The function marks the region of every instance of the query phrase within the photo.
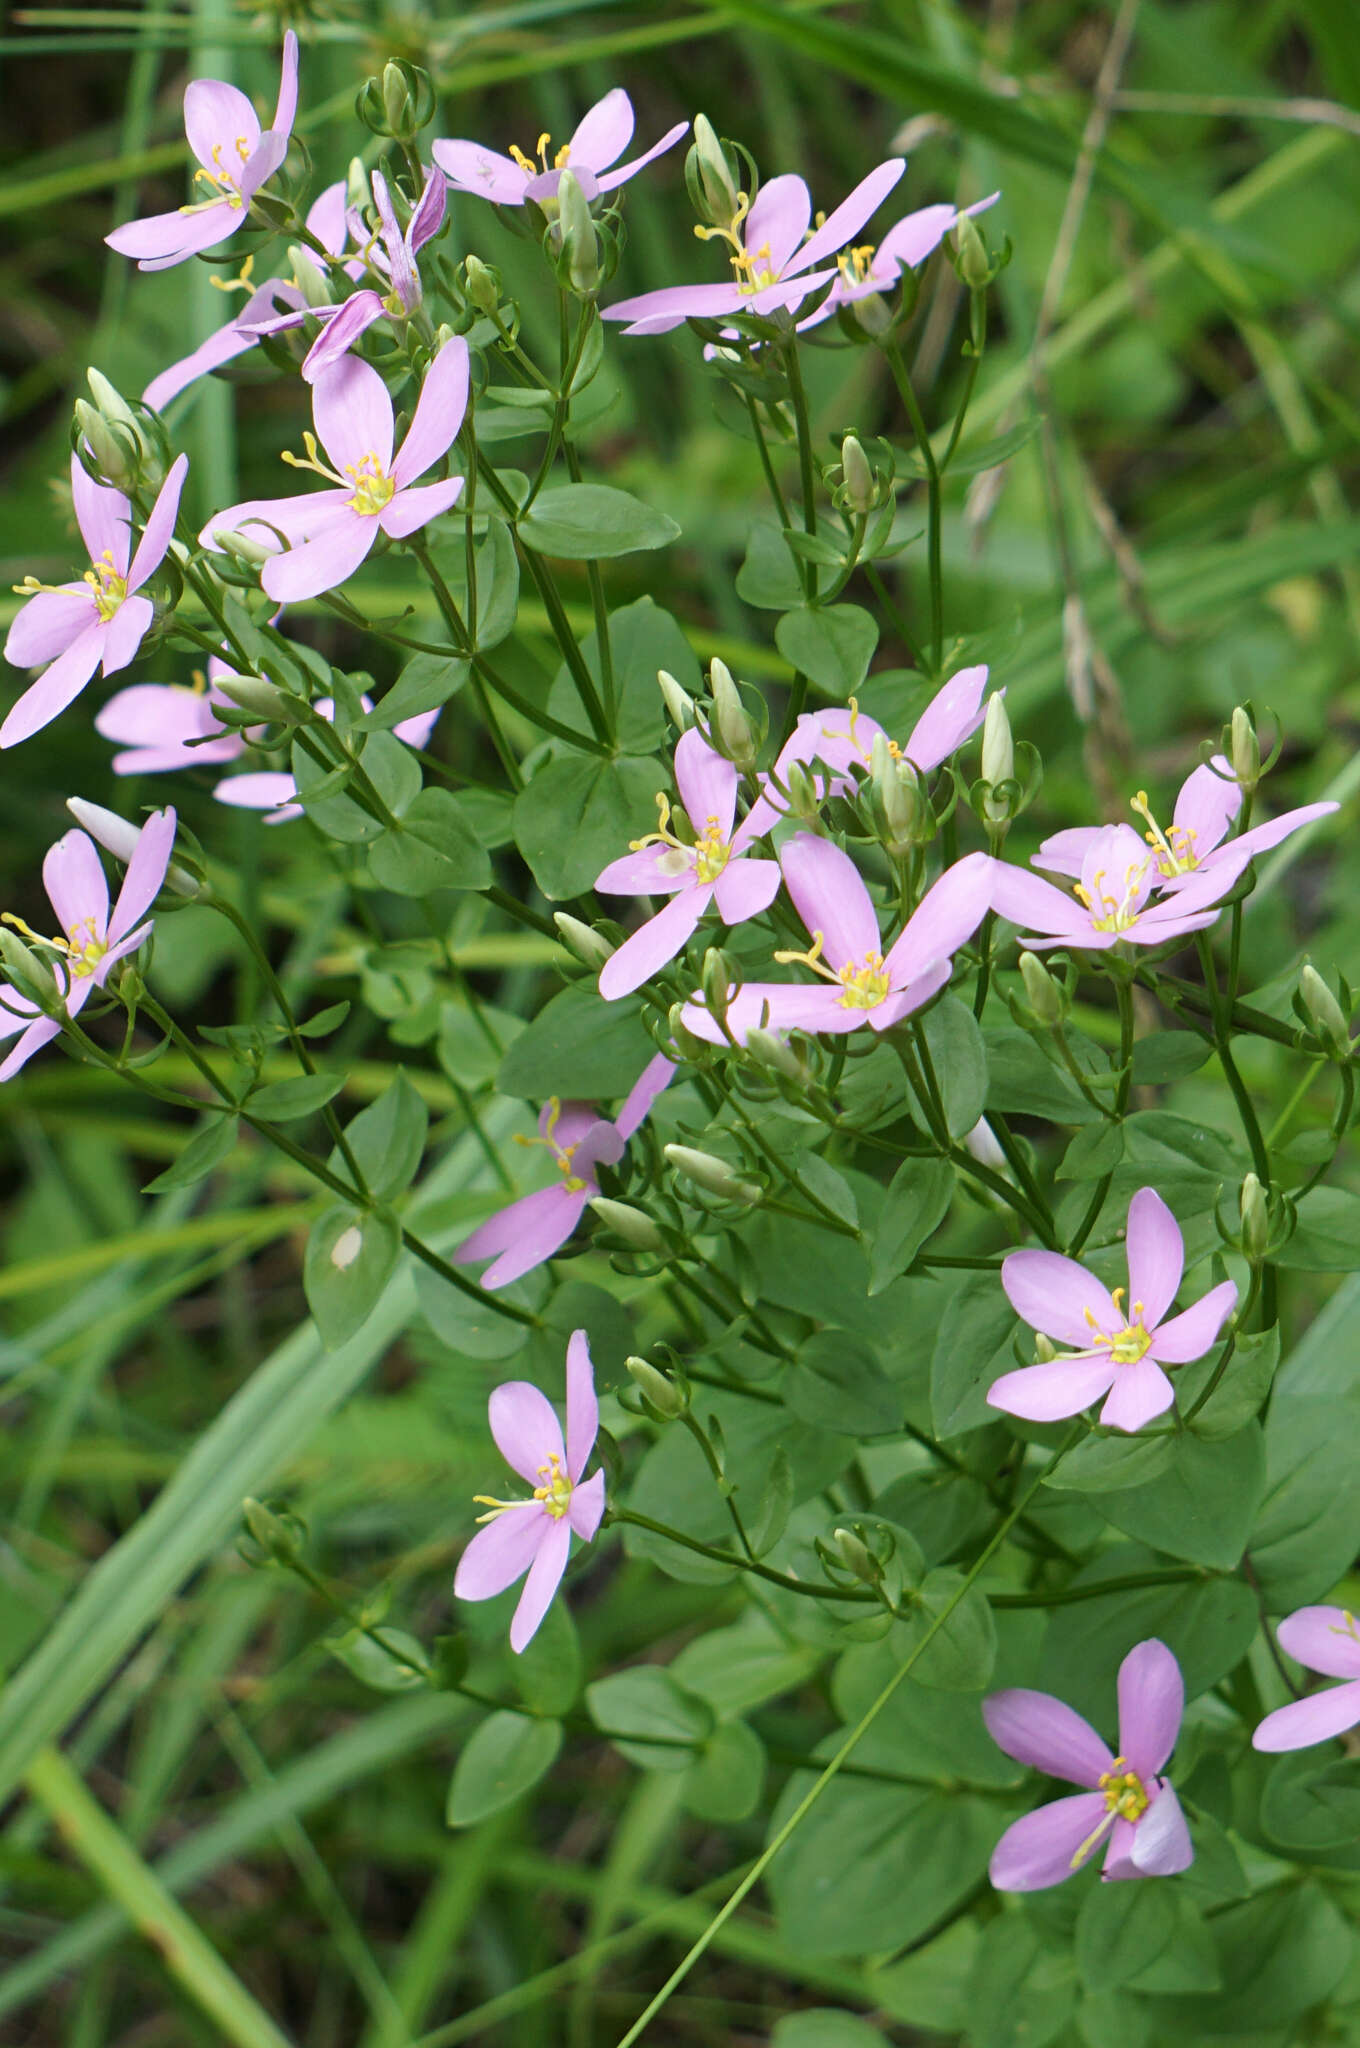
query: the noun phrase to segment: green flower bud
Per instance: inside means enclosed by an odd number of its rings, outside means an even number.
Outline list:
[[[1050,1363],[1058,1355],[1056,1348],[1049,1338],[1042,1333],[1036,1333],[1034,1340],[1034,1354],[1036,1363]]]
[[[319,259],[299,245],[290,245],[287,252],[292,272],[292,281],[309,308],[332,304],[332,287],[317,266]]]
[[[291,1513],[278,1513],[268,1505],[248,1496],[242,1503],[242,1516],[247,1531],[267,1559],[284,1564],[295,1562],[300,1555],[305,1539],[305,1526]]]
[[[604,275],[600,238],[580,183],[569,168],[562,172],[557,191],[561,256],[558,265],[558,275],[581,298],[592,298],[598,290]]]
[[[268,722],[287,724],[301,724],[307,722],[308,708],[304,701],[264,678],[251,675],[222,676],[216,686],[227,699],[241,709]]]
[[[54,1013],[62,1004],[62,990],[51,965],[39,952],[26,945],[10,927],[11,913],[0,919],[0,958],[15,992],[27,1001],[37,1003],[45,1012]],[[9,1021],[17,1007],[5,1002],[6,986],[0,983],[0,1024]]]
[[[720,1021],[725,1017],[731,996],[731,972],[726,956],[720,948],[710,948],[705,951],[701,979],[701,986],[706,1006],[710,1014]]]
[[[720,751],[743,772],[755,766],[757,751],[756,735],[729,669],[723,661],[715,656],[710,665],[710,690],[713,707],[713,734]]]
[[[854,324],[873,340],[883,339],[890,333],[894,324],[893,311],[881,294],[874,292],[853,301],[847,311]],[[902,275],[905,286],[914,273],[904,269]]]
[[[885,735],[877,733],[872,743],[870,761],[870,780],[878,801],[887,835],[886,843],[890,852],[900,854],[934,833],[934,822],[909,763],[894,758]]]
[[[752,1206],[758,1205],[763,1199],[763,1191],[756,1185],[740,1178],[727,1163],[710,1154],[684,1145],[669,1144],[664,1147],[664,1154],[670,1164],[701,1188],[720,1197]]]
[[[805,764],[793,761],[783,773],[791,814],[808,823],[816,822],[820,813],[820,797],[816,780]]]
[[[634,1206],[597,1195],[590,1200],[589,1205],[607,1229],[623,1239],[631,1249],[652,1253],[666,1250],[666,1240],[651,1218]]]
[[[347,201],[348,206],[362,213],[373,204],[367,171],[361,158],[357,156],[350,160],[346,177]]]
[[[877,501],[877,488],[875,476],[859,439],[852,433],[847,433],[842,441],[841,458],[843,480],[842,495],[846,507],[854,513],[865,515],[873,509]]]
[[[1248,711],[1241,705],[1233,710],[1231,725],[1230,756],[1235,777],[1245,793],[1252,793],[1259,783],[1261,770],[1258,736]]]
[[[612,955],[612,950],[602,935],[569,913],[556,912],[553,919],[563,944],[580,963],[595,971],[603,967]]]
[[[688,1027],[683,1020],[684,1003],[673,1003],[668,1013],[667,1032],[670,1042],[683,1061],[690,1064],[703,1063],[712,1058],[714,1049],[707,1041],[699,1039]]]
[[[1261,1183],[1254,1172],[1249,1172],[1244,1178],[1240,1193],[1241,1244],[1244,1255],[1253,1266],[1260,1264],[1266,1256],[1270,1234],[1270,1223],[1267,1199]]]
[[[883,1579],[882,1567],[863,1541],[855,1532],[845,1527],[838,1527],[832,1531],[832,1541],[841,1563],[851,1575],[868,1585],[875,1585]]]
[[[1303,1003],[1318,1039],[1336,1057],[1348,1060],[1353,1050],[1349,1022],[1336,996],[1325,980],[1309,962],[1300,969],[1299,988]]]
[[[688,1397],[674,1382],[643,1358],[629,1355],[625,1361],[625,1368],[650,1407],[666,1420],[676,1419],[685,1412],[689,1405]]]
[[[502,295],[499,274],[476,256],[470,254],[465,259],[463,267],[463,288],[468,302],[478,310],[488,314],[494,313],[501,302]]]
[[[988,699],[983,729],[981,761],[981,771],[984,780],[993,786],[1013,780],[1015,771],[1014,748],[1009,720],[1001,692],[994,692]]]
[[[758,1063],[782,1075],[797,1086],[805,1087],[811,1078],[811,1072],[807,1064],[781,1036],[756,1026],[747,1033],[745,1047],[747,1054]]]
[[[1065,1013],[1064,991],[1043,962],[1031,952],[1021,952],[1018,962],[1028,1003],[1038,1022],[1052,1030],[1062,1024]]]
[[[265,545],[250,535],[235,529],[213,529],[213,541],[232,560],[241,566],[250,569],[257,569],[272,558],[277,550]]]
[[[658,684],[669,716],[677,731],[682,734],[694,727],[697,721],[696,706],[693,698],[668,671],[661,669],[657,671]]]
[[[707,117],[699,112],[692,122],[693,142],[687,156],[685,172],[687,187],[696,211],[707,225],[731,228],[744,213],[744,197],[739,188],[732,161]]]
[[[163,449],[157,446],[148,430],[146,413],[142,419],[103,374],[91,366],[86,372],[93,403],[77,399],[74,410],[79,429],[106,482],[128,493],[139,483],[151,489],[158,488],[167,470]]]
[[[984,240],[971,216],[962,213],[957,220],[954,229],[957,267],[962,280],[972,290],[983,289],[991,281],[992,269]]]

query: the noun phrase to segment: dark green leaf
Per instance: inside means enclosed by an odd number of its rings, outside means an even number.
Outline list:
[[[399,827],[388,831],[370,847],[367,863],[377,885],[402,895],[425,896],[440,888],[484,889],[492,880],[489,857],[476,837],[455,795],[442,788],[423,789],[403,815]]]
[[[627,851],[630,840],[654,828],[659,777],[656,762],[625,756],[617,760],[565,753],[547,762],[515,799],[513,815],[514,837],[542,892],[552,900],[570,899],[590,890],[605,864]]]
[[[878,624],[868,612],[853,604],[838,604],[822,609],[800,608],[783,614],[776,625],[775,638],[779,651],[794,668],[802,671],[817,685],[841,698],[856,690],[865,677],[878,640]]]
[[[652,1664],[616,1672],[585,1688],[589,1711],[597,1727],[612,1740],[621,1753],[643,1770],[683,1770],[695,1762],[697,1753],[714,1730],[713,1715],[706,1702],[685,1690],[668,1672]]]
[[[405,1191],[417,1173],[424,1152],[429,1120],[427,1108],[401,1069],[379,1098],[359,1112],[344,1129],[347,1145],[373,1195],[384,1202]],[[332,1170],[342,1174],[347,1164],[338,1146],[331,1159]]]
[[[922,1246],[944,1220],[953,1199],[955,1174],[950,1162],[939,1159],[907,1159],[892,1179],[873,1237],[870,1255],[870,1295],[878,1294],[895,1279],[906,1272]]]
[[[556,1720],[533,1718],[508,1710],[493,1712],[474,1732],[458,1758],[450,1784],[445,1816],[449,1827],[470,1827],[513,1802],[541,1779],[556,1759],[562,1740],[562,1727]]]
[[[333,1348],[355,1334],[375,1307],[396,1264],[401,1246],[400,1228],[393,1218],[381,1212],[360,1213],[344,1205],[325,1210],[310,1232],[304,1264],[304,1288],[311,1313],[328,1348]]]
[[[655,1050],[630,1003],[607,1004],[589,984],[577,983],[557,992],[516,1039],[500,1064],[496,1086],[504,1094],[542,1101],[555,1094],[565,1099],[624,1095]]]
[[[318,1073],[266,1084],[252,1093],[246,1106],[251,1116],[270,1122],[290,1122],[312,1115],[330,1101],[344,1088],[347,1076],[342,1073]]]
[[[1133,1078],[1136,1084],[1168,1084],[1198,1071],[1213,1054],[1212,1043],[1195,1033],[1171,1030],[1157,1032],[1139,1040],[1134,1045],[1132,1066]]]
[[[1189,1434],[1177,1435],[1168,1468],[1145,1483],[1092,1497],[1107,1520],[1134,1538],[1177,1557],[1224,1570],[1236,1567],[1246,1546],[1266,1484],[1264,1441],[1260,1429],[1252,1422],[1233,1436],[1210,1442]]]
[[[679,537],[680,527],[664,513],[618,489],[601,485],[572,483],[542,490],[519,523],[519,533],[524,545],[540,553],[571,560],[603,559],[662,547]]]
[[[994,1274],[971,1275],[950,1300],[941,1321],[931,1362],[931,1402],[936,1434],[944,1440],[997,1420],[998,1411],[986,1405],[986,1392],[994,1381],[1018,1365],[1013,1344],[1019,1324]]]
[[[703,1819],[729,1824],[745,1820],[756,1810],[764,1789],[766,1762],[764,1746],[755,1731],[744,1721],[736,1720],[718,1725],[704,1743],[698,1758],[685,1769],[680,1795],[686,1808]]]
[[[806,1340],[784,1380],[785,1399],[791,1411],[806,1423],[852,1435],[868,1436],[893,1433],[901,1428],[902,1406],[899,1390],[884,1372],[871,1348],[862,1340],[841,1331],[823,1331]]]
[[[194,1185],[230,1155],[235,1146],[239,1132],[239,1120],[235,1115],[217,1115],[190,1139],[174,1163],[144,1187],[145,1193],[162,1193]]]
[[[1054,1178],[1078,1181],[1096,1179],[1113,1172],[1122,1160],[1124,1149],[1123,1131],[1120,1125],[1108,1121],[1079,1129],[1070,1142],[1056,1171]]]
[[[979,1025],[968,1005],[948,992],[932,1008],[924,1019],[924,1034],[945,1109],[950,1135],[956,1138],[967,1136],[983,1113],[988,1087],[987,1053]]]
[[[353,724],[356,731],[389,731],[398,723],[444,705],[466,684],[471,665],[465,660],[451,655],[418,654],[405,665],[394,684],[371,713],[361,715]]]

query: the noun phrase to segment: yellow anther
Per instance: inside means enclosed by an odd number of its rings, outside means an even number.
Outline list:
[[[82,578],[90,586],[98,615],[102,622],[107,623],[113,618],[127,595],[127,579],[117,571],[111,552],[105,549]]]
[[[387,474],[375,453],[368,452],[357,465],[346,465],[346,474],[354,483],[354,492],[349,501],[350,507],[362,516],[375,516],[383,511],[395,496],[396,486],[394,478]]]
[[[537,164],[519,148],[515,144],[510,144],[508,153],[526,175],[533,176],[537,174],[539,168]]]
[[[254,258],[253,254],[246,258],[237,277],[233,279],[210,275],[208,282],[213,287],[227,294],[240,290],[248,294],[254,289],[252,281],[254,265]]]
[[[573,1193],[579,1192],[592,1183],[574,1173],[572,1163],[580,1141],[564,1146],[557,1142],[555,1134],[562,1108],[560,1097],[553,1096],[547,1102],[548,1114],[542,1134],[530,1137],[515,1133],[512,1141],[524,1147],[546,1146],[559,1170],[563,1174],[565,1191]]]
[[[862,284],[872,274],[872,262],[875,252],[875,245],[860,245],[843,252],[837,259],[838,269],[849,284]]]

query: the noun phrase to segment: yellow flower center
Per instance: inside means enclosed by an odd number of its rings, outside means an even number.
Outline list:
[[[69,972],[76,978],[87,978],[93,975],[109,950],[107,941],[99,937],[94,918],[89,917],[69,927],[66,949]]]
[[[807,966],[824,979],[840,986],[842,993],[839,1000],[840,1007],[867,1011],[878,1007],[891,993],[891,982],[882,955],[877,952],[866,953],[862,965],[848,962],[834,972],[822,959],[824,933],[818,931],[813,934],[813,944],[805,952],[783,949],[776,951],[774,958],[782,964],[799,964]]]
[[[1159,826],[1150,809],[1147,792],[1139,790],[1130,801],[1130,808],[1143,818],[1148,828],[1145,836],[1154,853],[1159,873],[1168,879],[1194,871],[1200,865],[1194,844],[1198,835],[1193,827],[1173,825],[1165,830]]]
[[[1130,930],[1139,920],[1143,907],[1139,894],[1147,869],[1147,861],[1130,862],[1125,871],[1122,895],[1116,895],[1105,887],[1105,871],[1096,871],[1090,890],[1081,883],[1074,884],[1074,893],[1090,914],[1093,928],[1098,931],[1120,933]]]
[[[579,1141],[566,1145],[558,1144],[555,1133],[562,1109],[560,1097],[550,1097],[547,1107],[549,1112],[543,1133],[532,1138],[516,1133],[513,1141],[525,1147],[543,1145],[548,1149],[563,1178],[564,1190],[570,1193],[580,1192],[594,1183],[574,1172],[572,1163],[579,1146]]]
[[[102,623],[110,622],[127,596],[127,581],[116,569],[111,552],[106,549],[82,578],[91,588],[99,617]]]
[[[511,143],[508,153],[528,177],[535,177],[551,169],[562,170],[568,167],[570,160],[570,144],[564,144],[557,149],[550,166],[548,159],[548,153],[551,147],[551,135],[546,130],[539,137],[532,157]]]
[[[659,819],[657,831],[630,842],[630,852],[644,851],[651,846],[661,846],[668,850],[658,858],[658,867],[667,875],[680,875],[692,866],[696,879],[703,884],[714,883],[724,870],[731,856],[731,848],[715,815],[710,815],[693,845],[687,845],[669,828],[673,809],[663,792],[656,795]]]
[[[1079,1357],[1092,1356],[1104,1350],[1115,1364],[1134,1364],[1146,1354],[1152,1342],[1152,1336],[1143,1323],[1144,1303],[1138,1300],[1132,1304],[1129,1320],[1115,1333],[1102,1330],[1090,1308],[1083,1311],[1084,1318],[1090,1328],[1094,1341],[1090,1351],[1062,1355]],[[1117,1309],[1126,1290],[1122,1286],[1111,1291]]]
[[[875,245],[863,245],[845,250],[837,259],[837,265],[845,281],[852,285],[859,285],[871,277]]]
[[[364,456],[358,465],[346,465],[346,474],[354,481],[354,493],[349,502],[352,509],[364,516],[375,516],[385,509],[392,499],[396,490],[395,480],[385,472],[376,455],[371,452]]]
[[[538,1468],[538,1475],[543,1483],[533,1490],[533,1499],[541,1504],[553,1519],[559,1520],[567,1513],[573,1490],[573,1483],[563,1468],[559,1456],[555,1452],[549,1454],[549,1460]]]
[[[179,211],[186,215],[225,201],[232,210],[241,210],[245,203],[240,188],[240,180],[251,153],[251,146],[248,137],[241,135],[234,139],[238,163],[234,169],[229,169],[223,161],[221,144],[214,144],[211,154],[212,167],[201,166],[194,171],[194,182],[206,186],[210,196],[203,200],[182,206]]]
[[[1119,1818],[1134,1822],[1142,1817],[1150,1804],[1150,1796],[1138,1775],[1129,1769],[1124,1757],[1115,1757],[1110,1771],[1100,1774],[1097,1787],[1105,1796],[1106,1814],[1093,1832],[1081,1844],[1071,1858],[1070,1869],[1077,1870]]]

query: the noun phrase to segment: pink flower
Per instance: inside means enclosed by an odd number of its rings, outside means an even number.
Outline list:
[[[228,239],[246,220],[251,198],[284,162],[297,105],[298,43],[292,30],[285,35],[279,96],[272,126],[262,132],[250,99],[231,85],[215,80],[194,80],[186,89],[184,101],[185,127],[190,147],[199,164],[194,181],[204,187],[207,197],[167,213],[127,223],[104,238],[115,251],[136,258],[141,271],[163,270]]]
[[[1024,1250],[1010,1254],[1002,1264],[1002,1284],[1014,1310],[1034,1330],[1080,1348],[1000,1377],[987,1392],[988,1404],[1031,1421],[1049,1421],[1077,1414],[1108,1393],[1099,1420],[1106,1426],[1134,1432],[1174,1403],[1174,1390],[1161,1366],[1188,1364],[1207,1353],[1237,1301],[1237,1288],[1231,1280],[1218,1284],[1181,1314],[1165,1320],[1184,1275],[1184,1242],[1172,1212],[1153,1188],[1136,1192],[1128,1210],[1126,1238],[1130,1302],[1126,1312],[1123,1286],[1112,1292],[1077,1261],[1047,1250]]]
[[[593,1173],[597,1165],[614,1165],[655,1101],[674,1077],[675,1065],[660,1053],[644,1069],[613,1122],[602,1118],[585,1102],[550,1100],[539,1115],[539,1139],[524,1141],[546,1145],[562,1177],[553,1185],[521,1198],[489,1217],[453,1254],[461,1264],[493,1257],[494,1261],[481,1276],[481,1286],[492,1289],[508,1285],[552,1257],[571,1234],[598,1186]]]
[[[530,200],[543,207],[554,200],[562,171],[570,167],[588,202],[624,184],[660,155],[674,146],[688,130],[689,122],[678,123],[641,156],[621,165],[616,161],[632,139],[635,115],[627,93],[615,87],[587,112],[566,145],[556,151],[549,162],[550,135],[539,136],[533,157],[514,147],[507,156],[469,140],[439,140],[432,145],[432,157],[454,189],[487,199],[498,205],[519,206]]]
[[[885,1031],[919,1008],[949,982],[953,954],[979,925],[989,904],[991,860],[974,852],[945,872],[931,888],[885,956],[875,907],[852,859],[829,840],[800,832],[785,845],[779,857],[785,882],[814,943],[807,953],[779,952],[775,959],[807,965],[823,978],[822,983],[747,983],[731,998],[726,1015],[727,1031],[741,1044],[753,1027],[839,1033],[867,1025]],[[727,1043],[723,1028],[697,996],[684,1006],[682,1020],[697,1036],[716,1044]]]
[[[46,726],[72,702],[101,665],[105,677],[128,665],[154,621],[154,605],[139,592],[165,557],[171,541],[188,464],[186,455],[177,458],[165,479],[130,562],[132,505],[121,491],[92,481],[74,453],[71,468],[74,510],[93,564],[80,581],[53,588],[26,579],[23,589],[33,593],[14,618],[5,645],[5,658],[17,668],[49,664],[14,704],[0,729],[0,748],[15,745]]]
[[[303,379],[313,384],[326,369],[339,362],[359,336],[380,318],[404,319],[421,307],[423,291],[416,259],[419,251],[442,228],[447,204],[447,187],[441,172],[432,168],[427,174],[424,190],[403,234],[395,215],[385,179],[376,169],[371,175],[371,186],[380,224],[381,254],[378,245],[368,246],[368,261],[390,284],[386,295],[366,286],[335,307],[311,308],[324,327],[301,364]],[[271,332],[294,322],[274,321]]]
[[[1302,1748],[1339,1736],[1360,1722],[1360,1634],[1351,1611],[1329,1605],[1314,1605],[1298,1610],[1279,1624],[1277,1631],[1280,1646],[1299,1663],[1316,1672],[1349,1681],[1297,1700],[1267,1715],[1253,1733],[1253,1746],[1259,1751],[1274,1753]]]
[[[601,970],[599,985],[602,996],[612,1002],[638,988],[682,949],[713,902],[727,925],[736,925],[767,909],[779,888],[780,870],[776,861],[746,857],[758,830],[746,819],[733,830],[738,784],[737,769],[715,751],[696,728],[682,735],[675,750],[674,773],[684,807],[698,838],[689,846],[669,832],[670,807],[664,796],[658,796],[659,830],[633,842],[630,853],[609,864],[596,879],[596,889],[616,895],[669,894],[673,900],[625,941]]]
[[[799,324],[801,331],[829,319],[841,306],[892,289],[904,269],[914,269],[923,264],[960,220],[960,212],[948,204],[937,204],[918,209],[897,222],[876,247],[865,245],[848,249],[837,258],[837,276],[824,302]],[[964,216],[973,216],[991,208],[1000,196],[998,191],[962,210]]]
[[[308,459],[287,458],[294,468],[309,469],[337,487],[282,499],[245,501],[215,516],[200,536],[202,544],[217,551],[221,534],[240,529],[264,546],[287,545],[261,569],[265,593],[279,602],[297,602],[343,585],[367,557],[380,533],[402,540],[451,508],[463,489],[462,477],[422,486],[415,481],[447,453],[462,425],[468,392],[469,353],[463,337],[452,337],[429,365],[404,443],[393,457],[394,419],[391,399],[379,373],[357,357],[347,357],[320,376],[312,390],[316,434],[335,467],[328,469],[317,460],[315,438],[305,435]]]
[[[728,283],[670,286],[602,309],[605,318],[629,322],[627,332],[651,334],[669,331],[690,317],[721,319],[737,313],[764,315],[792,308],[839,275],[837,268],[816,269],[852,241],[903,174],[906,160],[894,157],[875,167],[811,235],[812,203],[805,181],[794,174],[779,175],[761,187],[745,218],[730,228],[704,231],[728,243],[733,277]]]
[[[1023,869],[997,863],[992,907],[1007,919],[1043,935],[1026,937],[1025,944],[1035,950],[1061,945],[1084,951],[1105,951],[1123,942],[1135,946],[1158,946],[1214,924],[1222,902],[1250,862],[1252,849],[1239,840],[1222,849],[1219,859],[1189,877],[1171,893],[1153,900],[1161,881],[1155,855],[1130,827],[1121,824],[1099,828],[1085,849],[1073,896]]]
[[[110,913],[108,886],[95,844],[83,830],[70,830],[47,851],[42,878],[62,936],[49,940],[40,938],[12,914],[6,917],[30,943],[50,955],[59,986],[64,983],[63,1004],[67,1017],[77,1016],[94,989],[103,987],[114,964],[136,950],[152,931],[152,920],[140,921],[160,890],[168,868],[176,827],[174,810],[153,812],[136,839],[116,904]],[[0,992],[0,1039],[22,1034],[0,1067],[0,1083],[13,1077],[36,1051],[59,1034],[60,1021],[44,1014],[17,991],[6,986]]]
[[[1052,1887],[1076,1873],[1108,1837],[1102,1876],[1109,1881],[1169,1875],[1186,1870],[1193,1861],[1193,1849],[1175,1790],[1160,1774],[1177,1741],[1184,1708],[1184,1685],[1176,1658],[1154,1637],[1135,1646],[1122,1661],[1117,1678],[1120,1754],[1114,1756],[1089,1723],[1061,1700],[1040,1691],[1017,1688],[996,1692],[982,1703],[988,1733],[1006,1754],[1049,1775],[1090,1789],[1039,1808],[1008,1827],[998,1843],[988,1868],[991,1882],[998,1890],[1022,1892]]]
[[[831,780],[818,778],[819,794],[854,796],[858,786],[851,772],[869,775],[874,740],[881,735],[894,759],[903,760],[924,776],[950,757],[982,725],[986,712],[984,697],[989,671],[985,664],[959,670],[937,692],[918,719],[903,747],[891,739],[875,719],[861,712],[854,698],[845,706],[803,714],[776,759],[771,777],[764,779],[764,794],[750,812],[760,831],[768,831],[788,809],[775,784],[786,786],[789,766],[819,761],[834,773]]]
[[[606,1501],[603,1472],[582,1483],[581,1476],[598,1434],[598,1406],[587,1333],[577,1329],[569,1339],[566,1368],[566,1441],[554,1409],[539,1388],[524,1380],[501,1384],[490,1394],[489,1419],[492,1435],[507,1464],[534,1489],[530,1499],[503,1501],[480,1495],[474,1499],[489,1510],[460,1560],[454,1582],[455,1596],[472,1602],[495,1597],[528,1573],[510,1628],[510,1647],[521,1654],[537,1631],[566,1569],[572,1530],[587,1543],[597,1534]]]
[[[1227,835],[1241,808],[1242,791],[1225,756],[1216,756],[1191,772],[1177,796],[1171,825],[1164,830],[1157,824],[1143,790],[1132,799],[1131,808],[1143,818],[1156,882],[1164,892],[1183,891],[1191,877],[1273,848],[1305,824],[1339,809],[1335,802],[1321,802],[1297,808],[1228,840]],[[1100,836],[1100,828],[1072,828],[1050,836],[1033,858],[1033,865],[1064,875],[1081,877],[1086,856]]]

